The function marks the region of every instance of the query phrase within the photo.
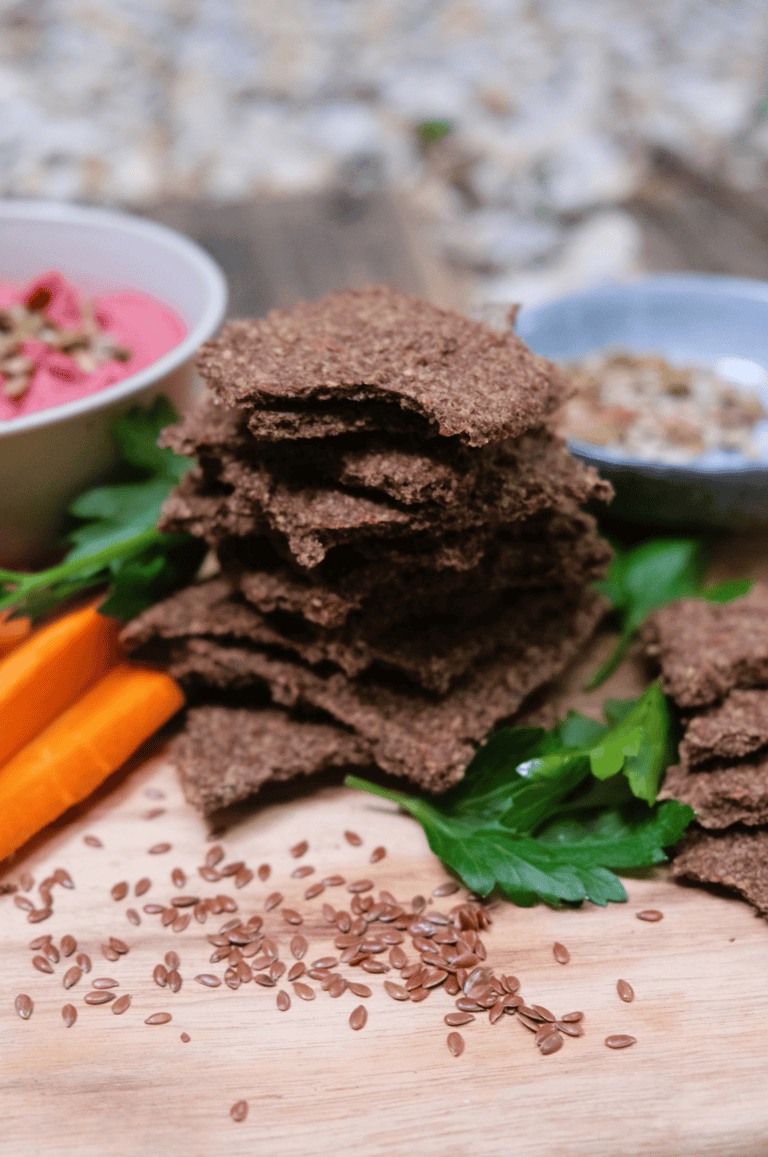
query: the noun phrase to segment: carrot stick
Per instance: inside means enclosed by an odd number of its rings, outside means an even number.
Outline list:
[[[123,662],[105,675],[0,769],[0,861],[38,831],[92,792],[109,774],[118,769],[133,752],[184,704],[184,696],[175,681],[165,672]]]
[[[17,648],[30,632],[31,620],[27,617],[20,617],[9,621],[10,609],[0,612],[0,661],[13,650]]]
[[[83,691],[109,670],[118,660],[118,623],[102,615],[92,605],[68,614],[33,634],[0,663],[0,767],[81,695]]]

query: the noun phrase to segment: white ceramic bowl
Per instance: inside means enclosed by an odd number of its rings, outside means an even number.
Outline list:
[[[534,308],[521,309],[516,332],[534,351],[555,361],[568,362],[597,351],[618,348],[638,353],[661,353],[674,363],[706,365],[721,372],[726,361],[733,369],[758,372],[756,379],[740,378],[759,395],[768,412],[768,390],[760,384],[768,367],[768,282],[711,275],[673,274],[645,278],[634,283],[603,286]],[[616,493],[609,512],[632,522],[658,525],[670,530],[729,530],[768,526],[768,422],[759,422],[754,431],[759,460],[751,461],[739,454],[719,451],[680,466],[622,456],[602,447],[573,439],[569,444],[574,453],[612,483]]]
[[[158,394],[165,394],[180,411],[188,404],[195,384],[191,358],[200,344],[214,334],[224,315],[227,301],[227,286],[219,266],[195,243],[165,226],[122,213],[50,202],[0,201],[0,277],[22,284],[51,269],[57,270],[88,296],[128,289],[144,292],[171,307],[184,321],[188,332],[180,344],[145,369],[93,395],[0,423],[0,565],[12,568],[34,566],[50,552],[72,497],[98,481],[114,463],[115,453],[110,434],[111,423],[134,404],[146,404]]]

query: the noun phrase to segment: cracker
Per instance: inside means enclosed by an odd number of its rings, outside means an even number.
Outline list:
[[[661,668],[664,689],[684,709],[711,705],[722,700],[733,688],[745,689],[768,686],[768,585],[757,584],[749,594],[730,603],[720,604],[694,599],[684,599],[661,608],[652,616],[642,633],[646,652]]]
[[[284,711],[274,707],[246,708],[207,705],[189,708],[183,729],[171,742],[167,755],[178,769],[185,798],[205,815],[248,797],[268,782],[279,782],[339,767],[364,766],[369,763],[366,745],[356,736],[333,724],[311,722],[292,718]]]
[[[605,610],[605,600],[592,592],[585,592],[577,611],[553,605],[544,623],[531,624],[529,631],[518,638],[514,655],[504,652],[474,669],[446,696],[439,701],[412,688],[360,679],[353,682],[339,672],[326,678],[298,663],[274,658],[261,651],[202,638],[149,644],[143,657],[163,663],[175,677],[192,690],[249,690],[258,696],[267,687],[275,704],[291,710],[301,707],[320,711],[370,743],[372,759],[385,771],[408,778],[429,790],[443,790],[459,779],[476,745],[494,725],[514,714],[528,694],[557,675],[583,647]]]
[[[745,690],[732,690],[721,706],[709,709],[691,720],[680,746],[681,763],[689,767],[739,759],[753,754],[768,745],[768,690],[761,689]]]
[[[768,824],[768,759],[764,756],[737,765],[720,767],[705,771],[691,771],[680,765],[670,768],[660,794],[659,799],[676,799],[693,807],[699,824],[706,829],[723,829],[739,823],[751,826]]]
[[[685,877],[704,883],[722,885],[737,892],[757,908],[761,914],[768,915],[768,829],[748,830],[735,828],[722,833],[706,832],[694,829],[685,836],[671,867],[673,876],[680,878]]]
[[[518,435],[536,424],[563,401],[571,388],[567,377],[551,363],[533,354],[513,332],[499,333],[485,325],[381,285],[329,294],[318,302],[302,303],[290,311],[274,310],[264,319],[230,322],[220,338],[204,343],[197,355],[197,367],[210,388],[227,404],[253,410],[283,402],[287,408],[310,402],[315,410],[327,403],[355,402],[365,409],[379,402],[433,424],[442,436],[456,436],[473,446]]]

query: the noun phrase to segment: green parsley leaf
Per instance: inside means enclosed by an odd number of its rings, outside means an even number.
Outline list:
[[[161,430],[179,419],[169,400],[158,396],[148,408],[134,407],[114,423],[112,430],[121,460],[119,483],[92,488],[74,500],[69,512],[83,523],[66,536],[73,547],[59,565],[34,574],[0,570],[0,586],[7,590],[0,598],[0,611],[7,608],[36,617],[72,593],[108,583],[111,591],[102,612],[129,619],[179,585],[191,580],[205,553],[205,544],[186,535],[163,535],[156,529],[162,502],[195,462],[156,445]]]
[[[706,542],[700,538],[664,538],[648,540],[638,545],[626,548],[611,540],[614,556],[606,579],[593,585],[608,598],[620,618],[621,634],[614,652],[590,679],[586,686],[589,691],[600,686],[621,663],[637,631],[649,613],[671,601],[687,597],[697,597],[719,602],[726,602],[748,593],[752,585],[748,579],[729,580],[711,588],[706,588],[702,585],[706,569]]]
[[[627,899],[623,886],[611,869],[633,868],[665,861],[664,849],[677,841],[694,815],[691,809],[674,801],[654,804],[661,775],[673,757],[668,707],[659,686],[655,683],[636,701],[608,701],[604,725],[573,712],[553,731],[529,728],[506,728],[493,733],[472,759],[461,782],[440,797],[426,798],[387,789],[350,776],[346,785],[368,791],[398,804],[422,824],[432,851],[478,894],[486,895],[496,888],[517,904],[531,904],[538,898],[550,904],[588,900],[598,904]]]

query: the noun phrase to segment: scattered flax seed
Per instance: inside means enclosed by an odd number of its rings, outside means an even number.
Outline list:
[[[327,990],[331,998],[338,998],[342,996],[348,987],[348,983],[344,977],[334,973]]]
[[[23,871],[20,876],[20,885],[23,891],[27,892],[31,890],[34,885],[34,878],[29,871]]]
[[[612,1049],[619,1049],[629,1047],[635,1044],[637,1038],[630,1035],[620,1034],[615,1034],[605,1038],[605,1045]]]
[[[109,944],[101,944],[101,950],[102,954],[108,961],[113,962],[118,961],[120,954]]]
[[[287,1011],[291,1006],[291,1000],[289,995],[285,990],[280,990],[276,997],[276,1003],[279,1011]]]
[[[65,934],[62,938],[60,944],[62,954],[66,957],[71,956],[77,947],[77,941],[69,934]]]
[[[426,908],[427,902],[425,898],[419,894],[413,897],[411,903],[412,911],[416,914],[420,913]]]
[[[175,867],[171,873],[171,877],[174,887],[180,889],[184,887],[186,883],[186,875],[181,868]]]
[[[315,869],[312,865],[301,865],[291,873],[291,878],[300,879],[314,873]]]
[[[171,903],[176,909],[191,907],[200,902],[200,897],[196,896],[177,896],[172,898]]]
[[[564,945],[556,941],[553,946],[553,954],[556,961],[561,964],[567,964],[570,959],[570,953]]]
[[[386,848],[382,846],[377,846],[372,852],[369,858],[369,863],[375,863],[379,862],[387,856]]]
[[[34,1004],[30,997],[26,994],[19,994],[16,998],[14,1004],[15,1010],[22,1019],[26,1020],[30,1018],[34,1008]]]
[[[242,867],[236,874],[234,878],[234,883],[236,888],[241,889],[252,881],[254,874],[252,870],[246,867]]]
[[[391,981],[384,981],[384,989],[391,998],[398,1001],[409,1001],[409,993],[403,986]]]
[[[349,991],[357,997],[365,999],[370,997],[372,994],[372,989],[367,985],[357,982],[350,981],[348,983]]]
[[[246,1119],[248,1112],[248,1103],[244,1099],[235,1103],[230,1110],[230,1115],[234,1122],[241,1122]]]
[[[164,960],[165,964],[169,970],[178,969],[180,966],[180,959],[178,955],[175,951],[171,950],[165,954]]]
[[[317,882],[309,887],[305,892],[304,895],[305,900],[312,900],[324,892],[325,888],[321,882]]]
[[[281,910],[281,916],[286,922],[292,925],[298,925],[303,923],[303,917],[295,910],[287,908]]]
[[[459,1012],[447,1014],[444,1018],[445,1023],[452,1027],[457,1027],[465,1025],[474,1021],[476,1017],[470,1012]]]
[[[352,1012],[349,1018],[350,1027],[355,1031],[361,1030],[367,1022],[368,1016],[367,1009],[362,1005],[358,1005]]]
[[[140,925],[141,919],[139,914],[136,909],[132,908],[128,908],[125,914],[130,923],[136,926]]]
[[[190,1034],[183,1032],[180,1036],[181,1041],[188,1044],[191,1040]]]
[[[287,981],[292,982],[300,978],[306,971],[305,965],[301,961],[297,961],[289,970],[287,976]]]
[[[303,840],[290,848],[290,853],[292,857],[299,858],[306,854],[309,848],[309,844],[307,840]]]
[[[159,963],[155,967],[153,971],[153,977],[154,981],[159,987],[167,987],[168,972],[165,966]]]
[[[98,990],[119,987],[119,982],[112,978],[107,977],[105,978],[97,978],[92,981],[92,987]]]
[[[264,906],[267,911],[269,911],[281,904],[284,898],[282,893],[278,892],[274,892],[267,897]]]
[[[267,863],[260,865],[257,871],[258,878],[263,882],[268,879],[271,873],[271,867]]]
[[[92,965],[90,957],[84,953],[79,953],[76,958],[76,962],[84,973],[90,973]]]
[[[447,1045],[449,1050],[454,1057],[458,1057],[463,1053],[465,1046],[465,1041],[461,1034],[457,1032],[452,1032],[448,1034],[447,1041]]]
[[[62,1008],[62,1017],[66,1028],[72,1027],[77,1019],[77,1011],[74,1005],[67,1003]]]
[[[60,954],[52,941],[47,941],[42,948],[42,952],[51,963],[58,963],[60,959]]]
[[[143,877],[135,884],[134,891],[135,896],[139,897],[146,893],[151,888],[151,880],[147,877]]]
[[[584,1015],[582,1011],[575,1011],[564,1014],[560,1019],[565,1022],[570,1023],[576,1023],[582,1020]]]
[[[254,974],[253,979],[258,984],[265,987],[274,987],[276,983],[270,976],[264,973],[260,973],[258,974]]]
[[[452,881],[447,881],[433,890],[432,895],[434,897],[442,897],[452,895],[459,891],[459,885]]]
[[[207,987],[218,987],[221,983],[221,979],[217,976],[213,974],[199,974],[193,979],[200,984]]]
[[[554,1014],[543,1006],[536,1004],[532,1006],[540,1018],[553,1024],[556,1019]]]
[[[32,963],[34,968],[41,972],[51,974],[54,970],[52,965],[43,955],[38,955],[33,958]]]
[[[129,946],[120,939],[111,936],[109,939],[109,945],[117,952],[121,955],[127,954],[129,951]]]
[[[100,991],[93,991],[86,993],[84,999],[86,1004],[93,1005],[99,1005],[108,1003],[115,999],[115,994],[110,991],[102,990]]]
[[[181,990],[182,984],[182,978],[178,970],[172,969],[168,974],[168,987],[175,993]]]
[[[356,833],[352,831],[344,831],[344,837],[351,846],[357,847],[362,845],[363,841],[361,837]]]
[[[148,903],[143,906],[143,911],[149,915],[156,915],[165,911],[165,906],[158,903]]]
[[[24,911],[30,912],[34,910],[34,904],[28,897],[16,894],[14,897],[14,902],[15,906]]]
[[[152,820],[162,815],[166,814],[166,809],[162,807],[158,807],[149,810],[143,813],[143,819],[148,820]]]
[[[554,1030],[543,1038],[539,1044],[539,1050],[542,1055],[550,1055],[560,1050],[563,1045],[563,1041],[562,1037],[558,1031]]]
[[[154,855],[166,853],[171,850],[172,846],[170,843],[161,842],[152,846],[148,849],[148,853]]]
[[[312,987],[302,982],[298,981],[293,983],[294,992],[299,998],[306,1001],[310,1001],[316,999],[316,992]]]
[[[215,898],[219,905],[222,912],[233,912],[237,910],[237,905],[234,899],[228,896],[219,893]]]
[[[205,865],[210,868],[215,868],[225,856],[225,852],[221,845],[215,845],[206,853],[205,860]]]
[[[124,994],[115,1001],[111,1010],[114,1015],[121,1015],[128,1009],[131,1003],[131,994]]]
[[[556,1027],[563,1033],[572,1037],[579,1037],[584,1035],[584,1030],[580,1023],[566,1022],[561,1020],[555,1022]]]
[[[83,839],[84,845],[94,848],[99,848],[103,847],[102,841],[98,837],[91,835],[86,835]]]
[[[82,970],[76,965],[67,970],[62,981],[64,989],[69,989],[78,983],[82,975]]]
[[[59,885],[69,889],[74,889],[74,883],[68,871],[62,868],[57,868],[54,873],[54,879]]]
[[[648,909],[636,913],[636,918],[648,922],[657,922],[663,919],[663,914],[660,910]]]
[[[161,923],[163,927],[167,927],[173,923],[176,919],[178,914],[176,909],[172,907],[167,908],[162,908]]]
[[[196,920],[200,923],[205,923],[208,915],[208,909],[204,902],[202,902],[194,906],[193,913]]]
[[[340,875],[333,875],[325,878],[322,882],[325,887],[331,887],[342,886],[345,882],[345,878]]]
[[[221,878],[221,874],[215,869],[203,865],[198,868],[199,875],[208,882],[216,882]]]
[[[389,961],[392,966],[397,969],[401,969],[407,967],[408,959],[402,948],[396,946],[392,948],[389,954]]]
[[[626,981],[620,978],[617,982],[617,991],[621,1000],[625,1002],[631,1002],[634,998],[634,991],[631,985]]]
[[[158,1012],[145,1019],[144,1023],[148,1025],[165,1024],[172,1020],[172,1015],[167,1012]]]
[[[233,861],[219,869],[221,876],[226,878],[234,876],[245,866],[245,862],[241,860],[242,861]]]
[[[373,889],[374,885],[373,881],[366,879],[362,879],[350,883],[347,887],[347,891],[352,893],[359,894]]]
[[[27,922],[32,923],[39,923],[48,918],[52,915],[53,909],[50,907],[40,909],[36,909],[28,912],[27,918]]]

